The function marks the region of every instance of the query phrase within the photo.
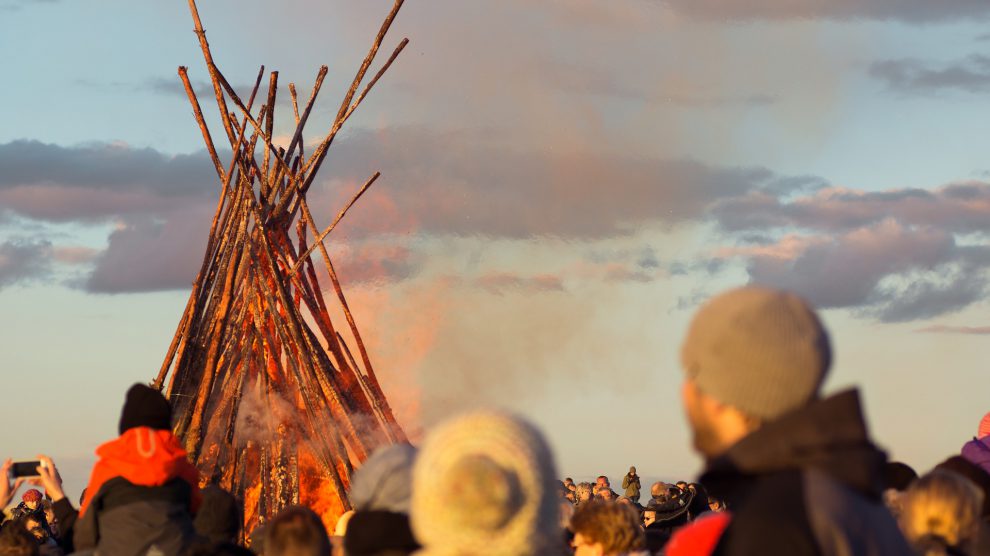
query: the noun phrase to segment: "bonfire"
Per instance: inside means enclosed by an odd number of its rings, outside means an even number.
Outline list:
[[[329,235],[351,207],[380,175],[374,172],[326,228],[316,225],[306,196],[338,132],[408,43],[404,38],[372,77],[366,80],[379,48],[403,2],[396,0],[343,99],[329,132],[307,154],[303,132],[329,68],[320,67],[306,104],[301,107],[294,83],[287,84],[296,128],[287,146],[272,144],[279,72],[270,72],[264,92],[262,65],[248,98],[239,96],[215,63],[194,0],[188,2],[215,96],[223,135],[233,155],[227,164],[222,162],[185,66],[178,70],[220,183],[219,198],[201,267],[154,386],[163,391],[174,407],[175,429],[206,482],[217,484],[243,499],[245,535],[289,504],[303,504],[316,509],[330,528],[350,506],[347,493],[352,472],[378,446],[407,440],[383,393],[325,244]]]

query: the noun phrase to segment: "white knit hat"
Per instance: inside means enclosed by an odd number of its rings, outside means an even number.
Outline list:
[[[501,412],[483,411],[460,416],[439,426],[426,438],[413,470],[413,494],[411,522],[416,538],[424,548],[417,554],[440,556],[524,556],[562,553],[563,543],[559,520],[559,502],[555,486],[556,471],[552,454],[542,434],[533,426],[519,418]]]

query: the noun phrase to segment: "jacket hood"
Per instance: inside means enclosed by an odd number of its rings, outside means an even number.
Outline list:
[[[147,427],[137,427],[128,430],[118,438],[102,445],[95,452],[100,459],[99,463],[107,468],[113,475],[121,477],[136,485],[145,486],[160,486],[184,473],[190,465],[186,457],[187,453],[172,432],[167,430],[157,430]]]
[[[981,439],[974,438],[962,447],[961,455],[971,462],[982,467],[990,473],[990,437],[986,437]]]
[[[887,456],[871,442],[865,421],[858,390],[847,390],[824,399],[814,401],[773,421],[767,423],[735,444],[725,453],[709,462],[701,481],[710,490],[718,491],[729,482],[734,482],[741,476],[756,476],[792,470],[815,469],[867,496],[877,498],[882,491],[882,471]]]

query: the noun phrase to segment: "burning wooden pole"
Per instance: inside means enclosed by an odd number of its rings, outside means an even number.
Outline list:
[[[300,112],[295,85],[289,84],[295,127],[287,149],[273,145],[279,72],[270,72],[267,92],[261,92],[263,66],[245,104],[215,64],[194,0],[188,4],[216,98],[221,123],[233,153],[229,165],[223,165],[185,67],[178,70],[221,186],[202,264],[159,373],[153,384],[171,399],[176,417],[175,429],[207,482],[217,483],[244,499],[246,533],[291,503],[311,505],[330,526],[350,505],[346,494],[352,471],[379,445],[406,440],[380,386],[324,242],[349,209],[380,175],[376,171],[327,228],[319,227],[305,198],[338,132],[408,43],[404,38],[378,72],[360,88],[403,1],[396,0],[345,95],[330,130],[307,158],[304,149],[304,130],[328,70],[321,66],[307,103]],[[333,320],[328,306],[336,301],[361,358],[357,361]],[[318,251],[334,294],[325,298],[312,256]],[[256,97],[266,100],[259,110],[254,108]]]

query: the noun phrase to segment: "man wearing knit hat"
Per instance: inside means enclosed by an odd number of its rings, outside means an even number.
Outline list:
[[[857,391],[849,390],[823,399],[819,393],[832,361],[829,337],[813,308],[803,299],[788,292],[753,286],[731,290],[708,301],[695,315],[681,349],[682,363],[686,375],[682,395],[686,415],[693,432],[695,449],[707,460],[701,481],[714,497],[726,501],[730,511],[699,519],[674,535],[666,554],[775,555],[894,555],[911,553],[896,524],[882,504],[882,472],[886,457],[870,440]]]

